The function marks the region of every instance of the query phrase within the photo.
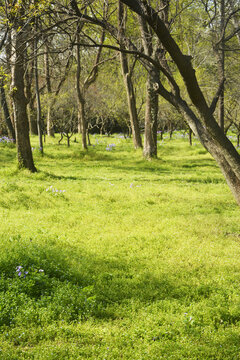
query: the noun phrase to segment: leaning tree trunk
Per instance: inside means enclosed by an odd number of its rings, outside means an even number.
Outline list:
[[[8,136],[14,141],[12,142],[16,142],[16,139],[14,127],[13,127],[10,115],[6,97],[4,86],[4,80],[2,79],[0,83],[0,86],[1,102],[4,114],[4,116],[8,131]]]
[[[236,175],[236,174],[233,170],[231,165],[228,161],[225,156],[222,148],[208,132],[201,123],[196,121],[192,124],[191,118],[190,122],[188,121],[191,128],[198,136],[202,144],[215,160],[217,163],[221,171],[224,176],[229,187],[233,195],[239,206],[240,204],[240,177]],[[198,125],[196,130],[196,124]]]
[[[207,127],[203,125],[199,118],[197,117],[193,111],[188,105],[180,96],[181,95],[176,96],[166,91],[160,84],[159,93],[168,101],[179,110],[186,120],[190,128],[193,132],[199,139],[202,144],[215,160],[219,167],[226,180],[228,185],[234,196],[239,206],[240,204],[240,177],[236,171],[226,155],[227,153],[221,144],[209,131]],[[232,145],[233,149],[233,153],[235,150],[236,158],[239,157],[239,164],[240,162],[240,156],[236,150]],[[227,141],[229,141],[227,138],[226,136]]]
[[[12,81],[11,86],[11,92],[13,100],[14,120],[15,125],[16,137],[18,160],[18,164],[19,168],[26,168],[33,172],[37,171],[36,170],[33,160],[31,147],[30,143],[29,132],[29,128],[27,112],[27,100],[24,93],[24,52],[26,44],[26,40],[24,30],[22,29],[19,31],[20,24],[18,22],[12,30],[12,43],[13,49],[12,53],[11,66]]]

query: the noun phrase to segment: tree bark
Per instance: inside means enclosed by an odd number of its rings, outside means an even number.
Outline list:
[[[11,88],[11,92],[13,100],[14,120],[15,125],[16,137],[18,160],[18,164],[19,168],[26,168],[33,172],[37,171],[36,170],[33,160],[31,147],[30,143],[29,132],[29,127],[27,113],[27,100],[24,93],[24,55],[26,43],[26,38],[25,33],[22,28],[21,23],[17,22],[12,30],[12,43],[13,51],[12,49],[11,68],[12,79]],[[22,29],[19,32],[19,27]]]

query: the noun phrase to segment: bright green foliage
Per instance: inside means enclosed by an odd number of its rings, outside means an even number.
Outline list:
[[[239,211],[221,174],[213,161],[197,141],[190,148],[186,137],[176,133],[173,140],[164,139],[159,145],[159,158],[148,162],[143,160],[141,152],[132,150],[132,140],[119,137],[91,137],[92,145],[87,152],[79,152],[79,143],[73,143],[69,149],[66,145],[57,146],[57,139],[47,139],[44,160],[36,148],[33,152],[39,173],[33,175],[26,171],[16,171],[15,148],[0,144],[0,268],[1,272],[0,287],[0,358],[12,360],[31,359],[127,359],[131,360],[188,359],[238,359],[240,338],[240,284]],[[33,147],[37,143],[37,138],[33,138]]]

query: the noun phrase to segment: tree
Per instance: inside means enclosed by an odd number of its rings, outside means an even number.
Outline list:
[[[144,0],[122,0],[122,2],[128,6],[145,20],[154,31],[177,67],[184,81],[185,86],[191,101],[198,113],[194,112],[187,102],[181,97],[178,85],[172,76],[165,69],[161,69],[162,73],[166,76],[171,83],[172,87],[171,92],[165,88],[160,80],[157,82],[159,94],[177,108],[185,117],[190,127],[199,138],[204,147],[210,152],[218,164],[237,202],[240,206],[240,156],[233,145],[224,133],[217,123],[213,115],[221,89],[221,85],[210,106],[208,104],[200,87],[196,75],[189,56],[184,55],[157,12]]]
[[[146,158],[150,158],[157,155],[157,128],[158,106],[158,94],[155,88],[156,81],[159,77],[159,68],[151,64],[147,69],[148,73],[146,85],[146,99],[145,122],[144,145],[144,149],[143,153]],[[145,20],[139,15],[139,22],[141,33],[142,44],[144,51],[145,55],[152,57],[157,63],[157,52],[159,47],[159,43],[157,42],[153,46],[153,38],[150,30]]]
[[[27,100],[24,91],[24,85],[25,61],[24,56],[26,48],[28,32],[28,28],[24,26],[24,21],[25,11],[24,6],[27,4],[23,3],[17,3],[13,6],[11,20],[12,25],[11,34],[11,44],[12,48],[11,53],[11,72],[12,78],[11,89],[11,93],[13,101],[14,115],[18,161],[19,168],[26,168],[33,172],[37,171],[36,170],[33,160],[29,134],[29,128],[27,112]],[[10,4],[7,5],[11,8]]]
[[[98,74],[98,69],[100,64],[100,60],[102,51],[102,46],[104,42],[105,36],[105,31],[103,30],[100,36],[100,45],[96,54],[92,68],[86,72],[86,77],[83,79],[82,71],[83,67],[81,63],[81,58],[83,47],[81,47],[80,33],[83,27],[78,25],[77,32],[77,36],[76,40],[77,42],[76,47],[77,67],[76,78],[76,82],[78,105],[79,131],[82,135],[82,145],[83,149],[87,149],[87,132],[86,115],[85,111],[86,93],[89,87],[96,81]]]

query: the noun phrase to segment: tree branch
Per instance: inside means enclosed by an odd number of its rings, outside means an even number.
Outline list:
[[[214,97],[210,106],[210,110],[211,114],[213,114],[216,108],[217,103],[221,94],[224,84],[226,79],[223,79],[219,85],[219,87],[215,96]]]

